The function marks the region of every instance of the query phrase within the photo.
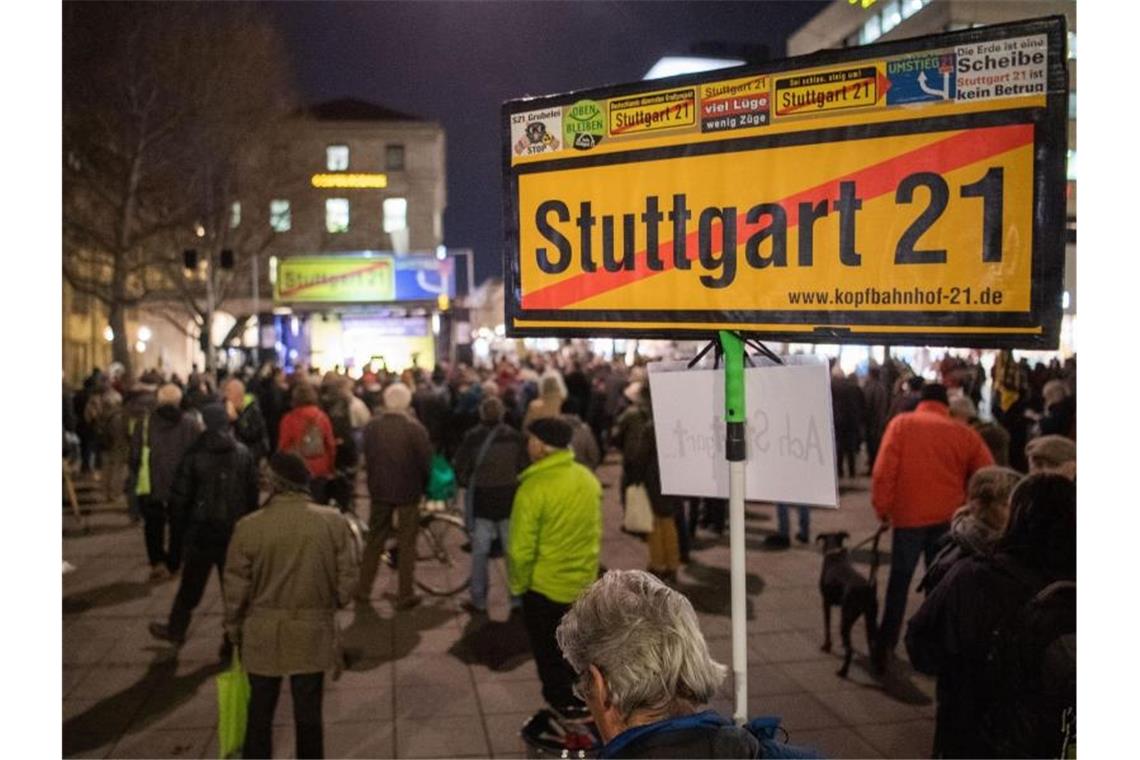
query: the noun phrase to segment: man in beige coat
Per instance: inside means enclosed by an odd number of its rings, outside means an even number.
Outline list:
[[[270,480],[275,493],[265,507],[237,522],[226,558],[224,589],[226,633],[239,648],[242,662],[249,675],[251,690],[244,758],[272,758],[272,722],[283,676],[290,676],[298,758],[323,758],[323,730],[321,712],[324,671],[334,669],[337,660],[335,610],[349,602],[358,574],[349,527],[336,510],[311,503],[308,492],[309,473],[303,461],[294,455],[279,452],[270,459]]]

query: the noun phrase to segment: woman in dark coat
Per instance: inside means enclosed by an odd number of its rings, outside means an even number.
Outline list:
[[[905,642],[910,659],[916,670],[938,676],[934,757],[992,757],[1000,756],[982,727],[984,718],[995,702],[995,695],[988,693],[985,667],[993,632],[1010,611],[1020,608],[1043,587],[1057,580],[1076,580],[1076,489],[1072,481],[1055,473],[1028,476],[1010,495],[1010,518],[993,558],[971,557],[955,564],[932,591],[909,624]],[[1031,589],[1003,568],[1002,563],[1015,566],[1019,574],[1037,578],[1037,588]]]

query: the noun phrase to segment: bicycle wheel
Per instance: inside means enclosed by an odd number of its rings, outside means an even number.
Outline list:
[[[451,514],[431,513],[421,516],[416,539],[416,584],[427,593],[440,596],[452,595],[466,588],[470,582],[471,564],[470,541],[462,518]]]

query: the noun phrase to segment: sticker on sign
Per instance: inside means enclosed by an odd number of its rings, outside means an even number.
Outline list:
[[[987,100],[1045,93],[1048,56],[1046,35],[990,41],[958,46],[955,50],[957,77],[957,100],[962,101]]]

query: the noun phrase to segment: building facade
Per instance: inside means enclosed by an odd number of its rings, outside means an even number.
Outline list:
[[[1067,355],[1076,351],[1076,176],[1077,154],[1076,105],[1076,2],[1069,0],[1004,0],[998,3],[991,0],[834,0],[831,4],[787,39],[787,55],[796,56],[823,50],[871,44],[1020,20],[1060,15],[1066,16],[1068,32],[1069,102],[1067,214],[1067,233],[1063,308],[1060,351]]]
[[[272,172],[250,165],[249,195],[238,194],[223,225],[228,239],[246,241],[244,249],[238,246],[238,265],[217,275],[226,280],[226,298],[217,304],[212,332],[214,346],[224,345],[226,364],[273,359],[284,365],[302,363],[326,368],[359,365],[376,355],[393,367],[418,361],[422,367],[450,348],[452,298],[455,292],[454,263],[442,246],[446,191],[445,132],[439,124],[361,101],[346,99],[317,104],[294,115],[278,133],[266,153]],[[178,302],[150,302],[128,313],[128,336],[138,371],[155,367],[185,376],[194,366],[205,367],[205,355],[197,338],[199,328]],[[106,368],[111,360],[106,308],[63,283],[63,366],[66,377],[76,383],[94,367]],[[312,288],[284,292],[277,284],[278,272],[295,272],[302,258],[317,278],[328,280],[314,298]],[[371,269],[387,267],[385,287],[371,291],[344,287],[357,263],[369,260]],[[206,265],[200,261],[186,276],[204,280]],[[216,252],[209,265],[226,267]]]

